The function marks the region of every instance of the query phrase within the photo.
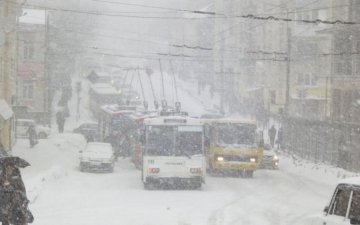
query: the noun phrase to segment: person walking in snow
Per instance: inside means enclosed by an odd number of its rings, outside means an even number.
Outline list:
[[[283,130],[281,126],[278,131],[277,144],[277,149],[280,150],[282,146],[283,138]]]
[[[8,154],[5,149],[5,148],[1,142],[0,143],[0,157],[8,156]]]
[[[274,144],[275,138],[277,131],[275,127],[273,126],[275,125],[272,125],[268,132],[269,137],[271,146],[273,147],[271,148],[274,148]]]
[[[33,148],[38,142],[37,134],[35,129],[34,125],[30,125],[27,131],[27,134],[29,139],[30,147]]]
[[[63,133],[64,129],[65,119],[65,115],[63,110],[59,110],[56,114],[56,120],[58,128],[58,132],[61,133]]]

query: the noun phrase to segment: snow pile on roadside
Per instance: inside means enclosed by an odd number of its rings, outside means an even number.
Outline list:
[[[298,176],[302,176],[317,182],[321,182],[325,185],[331,185],[335,187],[335,185],[340,179],[351,177],[360,176],[359,173],[352,172],[336,167],[322,163],[316,163],[300,158],[296,156],[283,153],[280,159],[280,168],[286,168],[287,172],[294,175]]]
[[[84,148],[86,144],[85,140],[81,135],[65,133],[63,134],[53,134],[48,139],[42,140],[33,148],[29,148],[27,139],[19,139],[13,151],[13,155],[21,157],[28,161],[32,165],[21,170],[27,190],[29,199],[31,203],[35,202],[37,198],[40,194],[47,182],[60,179],[68,175],[68,169],[75,168],[78,164],[78,151]]]
[[[66,169],[62,167],[57,166],[53,166],[55,167],[50,168],[47,172],[43,173],[36,177],[31,179],[27,184],[27,195],[29,200],[31,204],[34,204],[44,188],[46,182],[49,182],[57,180],[62,178],[68,175],[68,173]]]

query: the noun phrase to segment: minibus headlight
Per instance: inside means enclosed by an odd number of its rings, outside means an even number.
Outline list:
[[[224,161],[224,157],[220,156],[218,156],[217,159],[217,161]]]

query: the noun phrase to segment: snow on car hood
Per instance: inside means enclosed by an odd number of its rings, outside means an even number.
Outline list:
[[[275,156],[276,155],[275,151],[269,150],[264,150],[263,153],[264,156]]]
[[[92,159],[110,159],[112,157],[113,153],[109,151],[85,151],[82,153],[82,157]]]

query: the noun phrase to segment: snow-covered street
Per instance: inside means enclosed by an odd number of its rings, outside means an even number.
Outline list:
[[[237,177],[216,177],[207,175],[206,181],[201,190],[145,190],[141,180],[141,171],[136,169],[129,159],[120,159],[116,163],[114,173],[85,173],[79,171],[79,151],[85,148],[86,142],[82,136],[71,132],[78,122],[92,120],[87,108],[88,101],[87,90],[82,93],[81,111],[83,115],[77,123],[75,116],[75,97],[70,102],[70,115],[65,133],[58,135],[55,125],[49,138],[43,140],[34,148],[30,150],[28,140],[19,138],[12,155],[18,155],[30,162],[31,166],[23,170],[23,175],[31,203],[30,208],[36,218],[34,224],[75,225],[83,224],[90,225],[106,224],[111,225],[127,224],[142,225],[199,225],[264,224],[306,224],[306,218],[320,214],[327,203],[338,179],[343,177],[353,175],[342,170],[323,165],[317,165],[284,155],[280,155],[280,170],[256,170],[253,180]],[[205,110],[201,103],[202,99],[210,97],[204,95],[197,98],[189,98],[184,108],[188,110],[196,106]],[[188,83],[186,87],[190,95],[197,90]],[[185,97],[185,82],[179,92]]]
[[[72,134],[53,134],[48,140],[43,140],[33,149],[29,149],[27,140],[19,140],[14,151],[14,155],[18,155],[29,161],[33,165],[24,170],[23,174],[31,202],[30,207],[34,214],[36,219],[34,224],[76,225],[81,224],[93,225],[102,224],[151,224],[155,225],[162,224],[209,224],[213,225],[228,224],[293,224],[302,220],[308,216],[321,213],[328,201],[338,176],[347,174],[341,170],[324,166],[309,164],[283,156],[280,158],[281,166],[279,171],[263,170],[257,171],[253,179],[247,179],[235,177],[215,177],[207,176],[206,183],[201,190],[159,190],[149,191],[144,189],[140,179],[141,173],[132,165],[128,159],[121,159],[117,162],[114,173],[83,173],[78,170],[78,151],[84,147],[85,143],[82,137]]]
[[[9,225],[285,225],[360,225],[360,0],[230,0],[146,0],[2,0],[0,7],[0,224]]]

